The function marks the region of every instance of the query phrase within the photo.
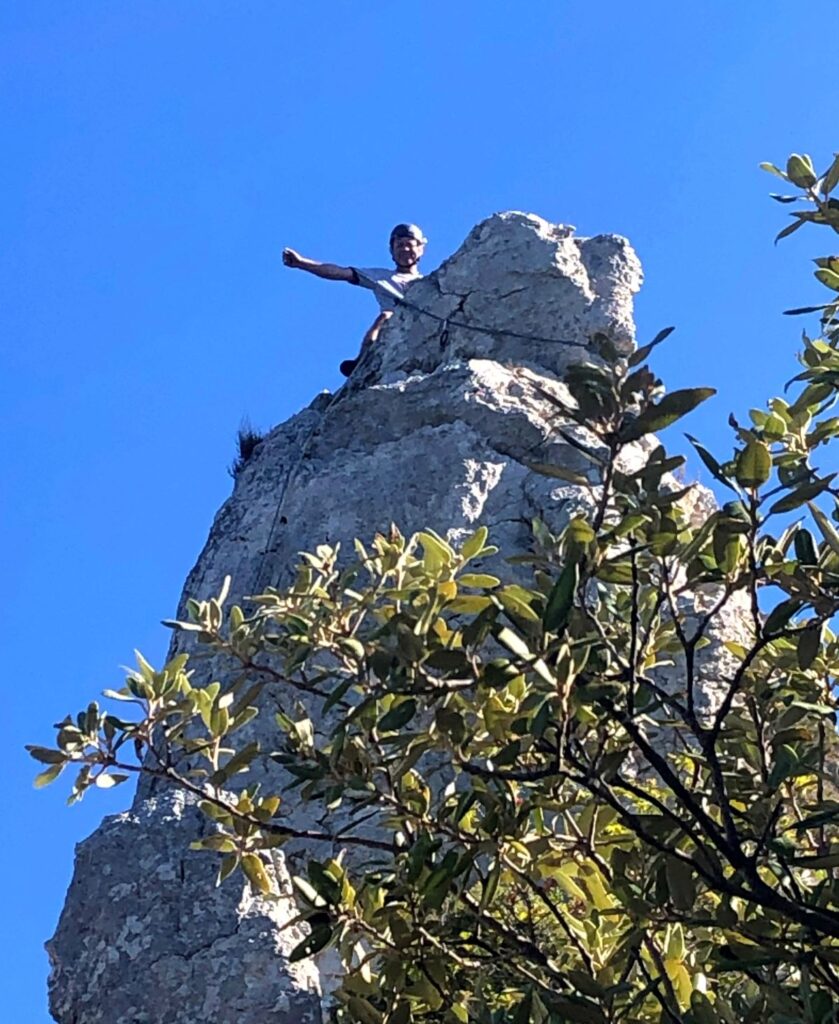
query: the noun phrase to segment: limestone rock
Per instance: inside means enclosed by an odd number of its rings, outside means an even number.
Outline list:
[[[544,394],[563,387],[557,379],[569,362],[582,358],[592,337],[604,333],[624,353],[633,345],[632,296],[641,284],[640,264],[627,241],[618,237],[574,238],[571,230],[523,213],[504,213],[483,221],[440,269],[409,288],[407,299],[345,386],[334,395],[325,394],[269,434],[238,476],[233,494],[218,513],[206,545],[185,586],[184,595],[201,599],[218,593],[225,575],[231,573],[233,599],[286,579],[298,553],[325,541],[350,547],[353,537],[368,538],[394,521],[405,534],[429,526],[454,538],[484,523],[505,551],[525,549],[534,515],[554,523],[584,504],[581,490],[530,472],[530,461],[558,461],[584,472],[576,451],[555,436],[556,409]],[[143,786],[130,812],[106,820],[78,849],[74,878],[55,937],[51,941],[51,1010],[59,1024],[305,1024],[321,1020],[319,994],[331,986],[326,963],[289,965],[283,956],[300,938],[282,924],[293,916],[284,857],[278,853],[274,867],[283,896],[276,904],[252,899],[238,874],[213,889],[214,858],[188,852],[189,841],[201,833],[200,815],[181,798]]]
[[[50,1008],[57,1021],[90,1024],[257,1024],[273,1021],[321,1024],[320,977],[311,961],[288,965],[285,957],[305,935],[298,926],[282,928],[296,913],[291,894],[291,882],[279,857],[273,868],[281,896],[275,903],[253,897],[247,888],[215,888],[213,859],[189,850],[189,843],[204,832],[203,815],[176,793],[141,801],[132,811],[106,819],[96,832],[77,847],[75,873],[56,935],[47,945],[53,967],[50,979]]]

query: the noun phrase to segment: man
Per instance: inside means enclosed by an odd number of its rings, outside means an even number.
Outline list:
[[[396,269],[376,267],[364,268],[347,267],[306,259],[290,247],[283,250],[283,262],[287,267],[301,269],[327,280],[343,281],[372,290],[380,306],[380,313],[364,336],[362,346],[375,343],[384,324],[392,315],[399,300],[403,296],[408,285],[422,277],[418,265],[427,241],[419,227],[413,224],[399,224],[391,231],[389,246]],[[358,359],[343,361],[340,365],[341,373],[349,377],[357,365]]]

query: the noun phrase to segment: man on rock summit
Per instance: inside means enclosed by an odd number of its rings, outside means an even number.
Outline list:
[[[392,316],[399,299],[403,297],[408,285],[422,277],[418,265],[427,241],[419,227],[413,224],[398,224],[390,234],[390,250],[396,269],[376,267],[363,268],[347,267],[306,259],[290,247],[283,250],[283,262],[287,267],[301,269],[327,280],[343,281],[372,290],[380,306],[380,312],[364,337],[362,346],[376,342],[383,324]],[[348,377],[357,366],[358,359],[343,361],[340,365],[340,372]]]

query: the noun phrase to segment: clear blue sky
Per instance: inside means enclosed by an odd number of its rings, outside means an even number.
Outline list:
[[[516,208],[577,225],[579,233],[619,232],[632,238],[648,276],[637,306],[641,338],[675,322],[678,330],[656,364],[670,387],[710,384],[721,394],[691,420],[691,430],[725,452],[727,412],[762,404],[792,373],[798,325],[778,313],[821,296],[806,260],[831,244],[822,234],[803,232],[773,248],[786,211],[765,198],[774,183],[756,165],[805,149],[822,165],[838,145],[839,85],[819,34],[830,27],[825,7],[814,24],[777,0],[743,4],[553,0],[516,5],[485,0],[416,3],[280,2],[31,0],[0,9],[0,96],[4,142],[0,173],[0,294],[4,707],[2,757],[4,806],[2,949],[4,1018],[46,1023],[44,940],[54,927],[72,867],[73,844],[131,798],[127,787],[65,809],[66,786],[35,793],[23,742],[49,742],[51,723],[119,679],[135,645],[159,660],[168,638],[158,620],[170,614],[216,510],[232,488],[226,472],[241,417],[267,429],[340,380],[336,364],[352,354],[373,312],[369,295],[281,269],[283,244],[318,258],[373,264],[386,261],[386,237],[394,221],[416,220],[431,239],[425,262],[431,269],[457,246],[474,222],[499,209]]]

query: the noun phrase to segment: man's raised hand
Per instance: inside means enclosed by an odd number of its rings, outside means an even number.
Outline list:
[[[355,283],[355,272],[351,268],[339,266],[331,263],[323,263],[303,257],[297,252],[290,248],[284,248],[282,255],[283,262],[287,267],[301,269],[318,277],[328,280],[343,281]]]

